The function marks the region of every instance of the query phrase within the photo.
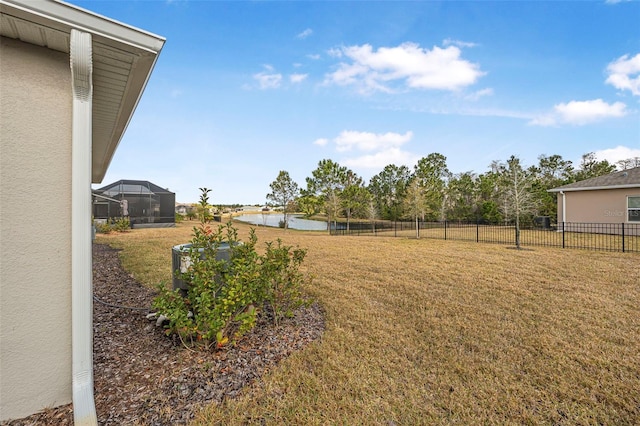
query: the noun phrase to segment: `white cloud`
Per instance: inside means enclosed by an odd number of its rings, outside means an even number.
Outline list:
[[[322,57],[318,54],[309,54],[305,56],[312,60],[318,60]]]
[[[260,89],[274,89],[280,87],[282,76],[281,74],[270,74],[263,72],[254,75],[253,78],[258,81]]]
[[[617,102],[609,104],[600,99],[586,101],[572,101],[555,105],[553,112],[541,115],[532,119],[529,123],[531,125],[546,126],[550,126],[562,124],[581,125],[587,124],[608,118],[616,118],[626,116],[626,105],[621,102]]]
[[[313,30],[309,28],[308,28],[296,35],[296,38],[300,39],[304,39],[310,36],[313,32]]]
[[[608,4],[617,4],[619,3],[631,1],[632,0],[605,0],[605,3]]]
[[[631,58],[629,55],[624,55],[608,65],[607,68],[608,77],[605,82],[620,90],[629,90],[634,96],[640,96],[640,53]]]
[[[606,160],[610,163],[614,164],[619,161],[627,159],[632,158],[640,157],[640,148],[631,148],[624,146],[617,146],[617,147],[608,149],[600,150],[594,152],[596,157],[599,161]]]
[[[558,123],[556,117],[552,114],[545,114],[543,115],[537,116],[530,120],[528,124],[530,125],[546,127],[554,126]]]
[[[380,169],[389,164],[406,165],[411,166],[416,163],[419,158],[417,155],[402,150],[401,146],[410,141],[413,137],[413,131],[408,131],[403,134],[391,132],[376,134],[376,133],[345,130],[336,137],[331,140],[324,138],[318,139],[312,143],[316,145],[325,146],[331,143],[335,144],[336,152],[360,152],[365,154],[341,159],[340,163],[348,167],[356,168]]]
[[[339,136],[334,139],[336,146],[336,150],[340,152],[353,150],[368,151],[375,151],[383,149],[397,148],[412,139],[413,134],[410,130],[404,134],[390,132],[382,134],[378,134],[367,132],[362,132],[345,130],[341,132]]]
[[[345,57],[351,61],[338,64],[338,69],[334,72],[326,75],[325,84],[356,85],[361,92],[383,91],[392,93],[391,83],[401,81],[409,88],[418,89],[457,90],[473,84],[485,73],[479,70],[479,66],[461,58],[461,48],[452,45],[445,48],[435,46],[430,50],[421,48],[417,43],[404,43],[396,47],[381,47],[375,51],[370,44],[343,47],[329,51],[330,55],[334,57]]]
[[[482,97],[486,96],[490,96],[494,93],[492,88],[486,88],[477,91],[466,96],[465,95],[465,99],[473,101],[476,101]]]
[[[291,83],[300,83],[305,80],[308,76],[308,74],[291,74],[289,77]]]
[[[568,103],[555,105],[554,109],[564,122],[572,124],[581,125],[585,124],[605,118],[614,117],[621,117],[626,115],[626,105],[621,102],[616,102],[612,104],[608,104],[601,99],[586,101],[571,101]]]
[[[342,53],[342,49],[344,48],[332,48],[328,50],[327,53],[330,57],[334,57],[339,58],[343,56]]]
[[[401,150],[398,148],[391,148],[372,154],[353,158],[349,158],[341,160],[340,163],[348,167],[356,169],[362,169],[381,170],[386,166],[390,164],[400,165],[404,165],[411,167],[416,164],[420,157],[414,154]]]
[[[263,90],[270,89],[275,89],[281,86],[282,76],[280,73],[276,73],[274,67],[265,63],[264,67],[265,71],[258,73],[253,75],[254,80],[258,81],[259,88]]]
[[[476,47],[477,45],[476,43],[470,42],[466,42],[458,40],[453,40],[449,38],[448,38],[444,40],[443,41],[443,45],[446,46],[452,45],[464,48],[465,47]]]

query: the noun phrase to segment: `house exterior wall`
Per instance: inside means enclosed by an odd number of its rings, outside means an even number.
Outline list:
[[[68,55],[1,36],[0,54],[0,195],[0,342],[0,420],[23,417],[44,408],[68,403],[72,401],[71,344],[71,153],[72,109],[71,76]]]
[[[611,189],[576,191],[565,191],[564,196],[566,218],[563,217],[563,198],[562,194],[558,194],[558,222],[612,224],[630,223],[634,225],[628,229],[637,234],[637,228],[640,224],[640,222],[629,222],[627,215],[627,196],[640,196],[640,188],[628,188],[626,189]]]

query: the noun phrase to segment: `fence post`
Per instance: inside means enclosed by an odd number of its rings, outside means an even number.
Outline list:
[[[444,223],[444,240],[447,240],[447,220],[445,220]]]
[[[479,242],[479,220],[477,220],[476,223],[476,242]]]
[[[566,222],[563,221],[562,224],[562,247],[564,250],[565,246],[565,226]]]
[[[394,237],[397,237],[397,223],[394,219]]]
[[[625,225],[623,221],[622,226],[622,251],[624,254],[625,250]]]

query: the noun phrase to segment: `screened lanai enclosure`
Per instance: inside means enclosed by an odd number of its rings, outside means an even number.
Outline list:
[[[128,217],[132,227],[168,227],[175,226],[175,193],[163,188],[148,181],[134,180],[121,180],[93,191],[93,211],[94,219],[98,221],[104,221],[114,218]]]

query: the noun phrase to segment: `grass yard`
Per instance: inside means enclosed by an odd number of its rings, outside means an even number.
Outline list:
[[[258,227],[259,245],[280,238],[287,244],[309,249],[303,269],[314,278],[307,290],[326,310],[326,330],[323,338],[285,360],[239,398],[218,406],[205,407],[198,415],[198,424],[393,425],[440,424],[640,424],[640,255],[542,248],[518,251],[501,245],[422,239],[329,236],[324,234]],[[171,279],[171,246],[190,241],[193,222],[186,222],[172,229],[138,229],[129,233],[98,236],[97,241],[120,248],[124,266],[147,286]],[[250,226],[236,223],[241,235],[246,235]]]

